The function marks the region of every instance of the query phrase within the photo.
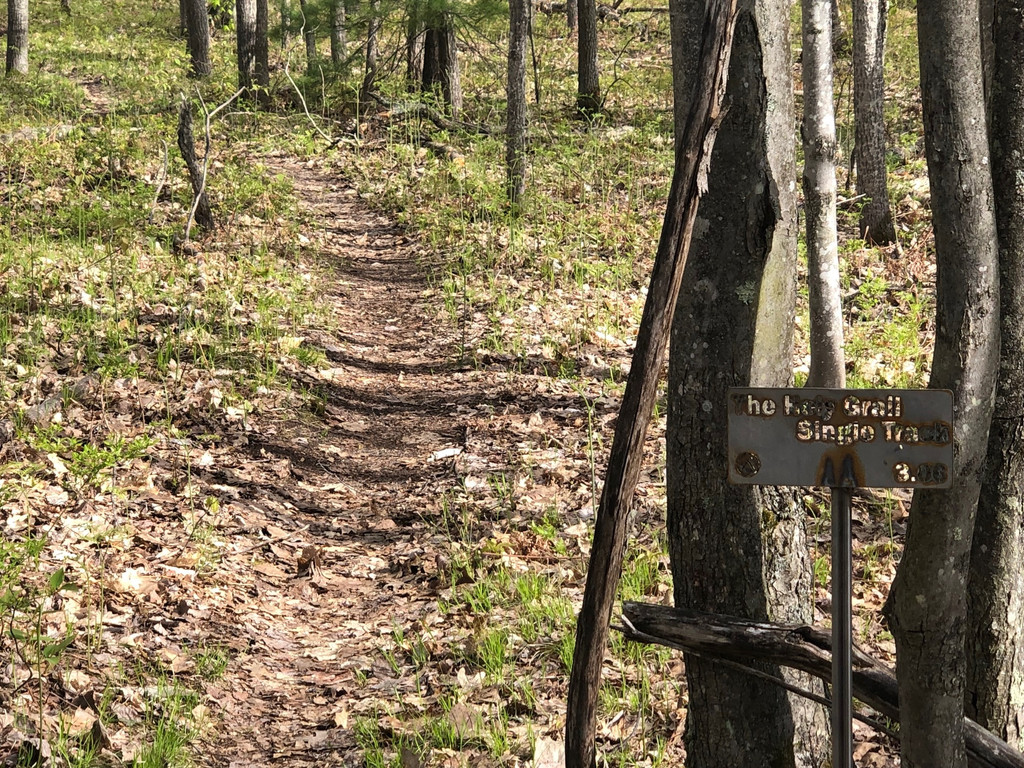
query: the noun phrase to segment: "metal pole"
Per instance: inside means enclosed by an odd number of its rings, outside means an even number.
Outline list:
[[[852,573],[851,506],[851,492],[850,487],[832,486],[832,610],[832,703],[831,720],[833,753],[832,768],[851,768],[852,762]]]

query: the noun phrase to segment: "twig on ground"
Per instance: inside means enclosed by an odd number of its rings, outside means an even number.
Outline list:
[[[155,213],[159,198],[165,184],[167,176],[168,160],[168,144],[165,140],[161,140],[163,147],[163,162],[159,179],[148,219],[148,223],[153,223],[155,217]]]

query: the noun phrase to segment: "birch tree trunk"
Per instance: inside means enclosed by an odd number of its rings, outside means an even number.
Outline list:
[[[911,508],[905,550],[885,609],[896,643],[901,719],[902,759],[903,768],[963,768],[966,764],[964,731],[966,592],[974,523],[992,413],[999,354],[999,270],[990,160],[983,93],[977,3],[918,0],[917,9],[923,112],[937,267],[937,329],[930,386],[954,391],[954,468],[950,490],[916,490]]]
[[[757,620],[803,623],[812,620],[811,572],[799,499],[784,490],[727,484],[726,395],[729,385],[780,386],[790,384],[795,298],[796,220],[794,139],[787,0],[742,0],[739,6],[726,98],[731,102],[714,147],[707,193],[702,198],[671,337],[667,447],[669,548],[676,605],[690,610],[724,612]],[[822,765],[826,758],[827,714],[770,684],[694,656],[686,656],[688,707],[685,738],[688,768],[772,768]],[[686,28],[694,37],[673,41],[675,93],[691,102],[694,58],[699,50],[703,0],[672,0],[673,35]],[[802,677],[800,686],[821,687]],[[783,676],[778,666],[762,669]]]
[[[6,75],[14,73],[23,74],[28,74],[28,29],[29,15],[28,0],[8,0],[6,64]]]
[[[526,80],[526,51],[529,16],[527,4],[530,0],[510,0],[510,31],[507,80],[506,146],[507,191],[510,204],[516,207],[525,190],[525,138],[527,121]]]
[[[833,106],[832,45],[832,0],[802,0],[804,110],[803,133],[804,160],[803,183],[806,216],[811,359],[807,386],[842,388],[845,384],[845,363],[837,237],[835,160],[837,152]]]
[[[990,104],[992,168],[1000,252],[1001,353],[996,401],[974,533],[968,588],[966,714],[1018,750],[1024,747],[1024,540],[1024,191],[1019,180],[1024,179],[1024,30],[1024,2],[1020,0],[996,0],[990,50],[994,55]]]
[[[887,6],[887,0],[853,0],[854,117],[855,121],[856,184],[857,194],[866,196],[867,200],[861,211],[860,222],[861,237],[868,242],[881,245],[895,242],[896,236],[888,197],[884,126],[884,52]]]

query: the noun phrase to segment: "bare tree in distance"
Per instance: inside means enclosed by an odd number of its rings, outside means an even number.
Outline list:
[[[29,40],[28,36],[29,14],[28,0],[8,0],[6,55],[6,74],[28,74],[28,52]]]
[[[517,205],[525,190],[525,142],[527,119],[526,78],[526,51],[529,20],[528,0],[510,0],[510,30],[507,81],[506,140],[507,185],[509,202],[513,207]]]
[[[888,2],[884,0],[853,0],[853,47],[856,192],[868,198],[860,213],[860,232],[863,239],[874,244],[883,245],[895,242],[896,234],[888,196],[885,147],[884,106],[884,51]]]

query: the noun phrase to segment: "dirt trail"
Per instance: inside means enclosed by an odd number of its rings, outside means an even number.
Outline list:
[[[426,276],[417,265],[412,242],[386,218],[369,210],[349,187],[323,170],[281,157],[269,159],[270,170],[290,175],[306,216],[305,238],[336,278],[332,294],[324,297],[339,320],[340,333],[306,340],[325,351],[332,367],[318,378],[297,372],[295,384],[316,394],[317,411],[254,418],[248,446],[249,460],[230,462],[232,470],[207,472],[202,479],[213,487],[238,489],[230,510],[242,525],[224,550],[216,589],[208,589],[200,612],[215,628],[207,642],[229,644],[236,654],[225,678],[205,687],[224,724],[210,748],[211,765],[360,765],[352,728],[363,701],[388,702],[405,686],[377,649],[383,635],[398,627],[439,622],[435,607],[438,567],[436,548],[431,546],[438,498],[456,481],[454,453],[465,450],[474,406],[516,398],[500,373],[479,373],[455,369],[448,331],[431,320],[436,311],[425,303]]]

